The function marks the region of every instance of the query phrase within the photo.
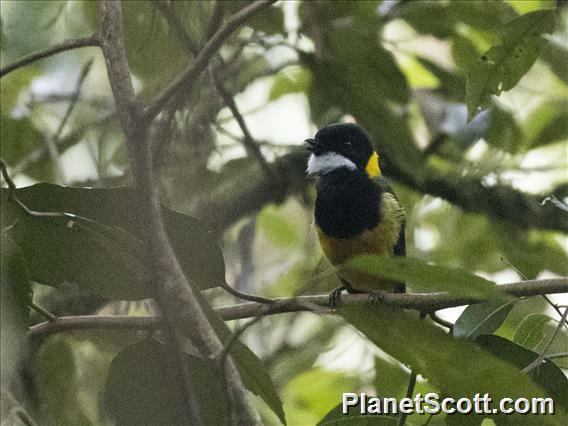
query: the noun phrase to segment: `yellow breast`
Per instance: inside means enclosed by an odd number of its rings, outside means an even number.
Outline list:
[[[325,235],[320,228],[316,227],[319,240],[323,251],[332,264],[337,267],[338,275],[345,280],[356,290],[364,292],[369,292],[381,289],[388,291],[395,286],[393,282],[378,279],[363,273],[347,269],[341,266],[349,259],[364,254],[393,254],[393,248],[398,240],[403,219],[403,211],[400,205],[393,195],[385,192],[382,196],[381,207],[381,219],[378,226],[349,238],[334,238]]]

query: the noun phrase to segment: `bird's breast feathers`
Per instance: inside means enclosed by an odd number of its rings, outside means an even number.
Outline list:
[[[344,238],[326,236],[316,223],[316,229],[321,246],[325,254],[332,264],[339,267],[338,272],[341,278],[349,282],[355,290],[366,292],[376,290],[380,288],[387,290],[391,283],[381,281],[362,273],[345,269],[341,267],[347,260],[359,255],[370,254],[380,255],[393,253],[394,248],[399,238],[404,219],[404,212],[394,195],[384,191],[381,195],[381,203],[380,222],[372,229],[366,230],[356,235]]]

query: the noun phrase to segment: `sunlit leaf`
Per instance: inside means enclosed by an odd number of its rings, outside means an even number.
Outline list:
[[[541,344],[545,336],[545,325],[552,321],[551,317],[541,314],[531,314],[524,319],[517,327],[513,336],[513,341],[518,344],[528,349],[534,350]]]
[[[453,330],[453,335],[457,337],[466,337],[472,339],[482,334],[491,334],[500,327],[513,307],[514,303],[501,301],[492,301],[468,306],[456,321]]]
[[[283,247],[292,247],[296,246],[300,243],[301,239],[294,224],[285,217],[284,215],[273,208],[267,207],[257,216],[257,223],[259,227],[274,244]]]
[[[555,12],[551,10],[545,10],[528,13],[510,22],[502,36],[501,44],[493,46],[489,51],[485,53],[479,61],[470,67],[467,78],[466,95],[469,120],[473,117],[481,107],[485,106],[489,100],[491,95],[497,95],[514,87],[520,79],[534,64],[546,42],[541,34],[553,32],[555,24]]]
[[[382,426],[396,426],[398,423],[398,416],[380,415],[365,415],[361,414],[357,407],[350,409],[347,414],[344,414],[342,404],[339,404],[326,414],[322,420],[318,422],[318,426],[330,426],[334,425],[351,426],[375,426],[373,425]]]
[[[172,376],[167,367],[171,365],[170,355],[164,345],[154,340],[149,339],[132,345],[122,350],[115,358],[110,367],[104,394],[105,404],[120,425],[160,424],[167,425],[184,425],[188,423],[185,401],[180,400],[178,376]],[[185,354],[184,358],[192,391],[198,402],[202,419],[204,424],[230,424],[230,410],[223,378],[217,365],[212,361]]]
[[[299,66],[290,66],[279,72],[275,77],[269,95],[269,100],[273,101],[279,99],[279,98],[288,94],[301,93],[306,92],[310,85],[311,73],[306,69]]]
[[[528,150],[539,147],[552,143],[568,139],[568,120],[566,120],[566,114],[568,110],[568,100],[559,100],[545,103],[536,109],[524,122],[523,129],[526,136],[526,141],[523,147]]]
[[[283,391],[286,411],[291,425],[310,424],[314,424],[325,416],[327,412],[337,405],[337,402],[341,400],[343,392],[351,392],[358,387],[358,381],[353,375],[340,371],[331,371],[319,368],[310,370],[290,380]]]
[[[346,266],[351,269],[358,270],[377,277],[382,277],[398,281],[405,282],[413,288],[429,291],[446,291],[452,294],[457,295],[476,297],[485,297],[496,294],[498,290],[494,283],[483,278],[474,275],[462,269],[453,269],[436,265],[431,265],[414,258],[406,258],[365,255],[350,259]]]

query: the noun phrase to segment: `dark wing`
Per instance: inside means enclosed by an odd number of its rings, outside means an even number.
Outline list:
[[[406,257],[405,228],[405,221],[403,218],[400,231],[398,240],[396,244],[393,248],[394,254],[397,256]],[[387,192],[392,194],[398,202],[398,198],[384,177],[381,176],[372,180],[379,187],[382,192]],[[395,293],[405,293],[405,283],[399,282],[395,288]]]

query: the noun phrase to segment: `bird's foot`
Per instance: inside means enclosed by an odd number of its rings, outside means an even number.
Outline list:
[[[329,296],[329,308],[333,310],[334,309],[336,309],[340,302],[341,296],[342,291],[345,289],[345,286],[341,286],[332,291]]]
[[[387,292],[382,290],[378,290],[369,294],[369,299],[372,305],[373,304],[379,304],[383,302],[384,301],[384,297]]]

